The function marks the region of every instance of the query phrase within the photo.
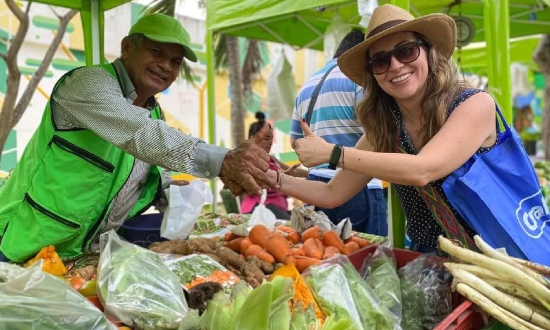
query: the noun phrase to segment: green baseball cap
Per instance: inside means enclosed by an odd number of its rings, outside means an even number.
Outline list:
[[[178,44],[182,46],[185,52],[184,57],[193,62],[197,62],[197,56],[190,47],[190,37],[188,33],[178,20],[170,16],[158,13],[153,13],[142,17],[130,28],[129,35],[132,34],[140,33],[149,39],[157,42]]]

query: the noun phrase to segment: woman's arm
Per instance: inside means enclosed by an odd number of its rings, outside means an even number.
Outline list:
[[[347,201],[367,185],[371,178],[365,175],[355,172],[344,170],[339,170],[331,181],[327,183],[316,181],[305,180],[288,175],[284,175],[281,181],[280,191],[285,194],[303,201],[306,203],[328,208],[333,208],[341,205]],[[273,179],[277,179],[277,173],[269,169],[268,173]]]
[[[488,93],[479,93],[469,98],[456,108],[441,129],[421,150],[417,155],[413,155],[401,153],[383,153],[368,151],[368,142],[361,138],[356,148],[345,148],[344,155],[344,166],[346,170],[354,171],[394,183],[421,186],[445,176],[451,173],[467,161],[480,147],[493,145],[496,139],[495,120],[495,102]],[[306,138],[298,140],[296,150],[302,163],[306,166],[313,166],[328,162],[334,145],[328,143],[312,134],[307,124],[302,123],[302,127],[306,133]]]

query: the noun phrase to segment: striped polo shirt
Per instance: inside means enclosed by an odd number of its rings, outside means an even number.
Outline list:
[[[330,143],[339,144],[353,148],[363,133],[363,129],[355,113],[355,108],[358,102],[362,97],[363,89],[354,83],[341,72],[337,65],[329,74],[323,83],[312,112],[310,126],[313,132]],[[296,100],[291,123],[290,134],[291,139],[296,139],[304,137],[300,125],[301,118],[306,117],[311,98],[315,88],[327,71],[336,64],[337,59],[332,59],[326,63],[324,67],[306,81],[299,92]],[[311,169],[310,174],[326,177],[333,177],[336,172],[327,168],[329,164],[324,164]],[[376,188],[381,189],[382,185],[380,180],[374,178],[368,185],[371,189]]]

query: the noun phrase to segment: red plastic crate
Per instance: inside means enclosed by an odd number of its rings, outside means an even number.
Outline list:
[[[436,326],[433,330],[481,330],[484,326],[484,322],[481,314],[476,307],[476,306],[459,294],[453,294],[453,306],[455,307],[451,314],[450,314]],[[359,271],[363,264],[364,259],[370,254],[374,253],[378,245],[370,245],[351,254],[348,257],[351,262],[358,271]],[[421,255],[421,253],[409,250],[395,248],[394,253],[396,258],[398,269],[404,266]]]

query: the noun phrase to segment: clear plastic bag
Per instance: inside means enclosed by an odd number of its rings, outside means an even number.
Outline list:
[[[325,62],[333,59],[335,53],[340,43],[351,29],[350,24],[344,21],[338,13],[333,16],[332,22],[327,28],[324,37],[324,41],[323,45]]]
[[[177,276],[169,270],[160,256],[153,252],[133,244],[123,241],[113,230],[101,235],[100,239],[101,249],[98,270],[98,294],[107,314],[115,317],[124,323],[132,326],[136,329],[177,329],[188,310],[182,287]]]
[[[194,226],[202,211],[204,204],[212,202],[212,194],[207,184],[200,180],[193,180],[187,185],[183,186],[171,185],[167,190],[168,206],[164,214],[161,226],[161,236],[171,240],[176,239],[186,239],[194,228]]]
[[[0,323],[2,329],[17,330],[55,330],[64,329],[87,330],[117,330],[116,326],[107,320],[104,314],[84,297],[59,278],[42,271],[42,260],[25,269],[6,263],[0,263],[0,275],[3,283],[0,282]]]
[[[258,206],[256,206],[252,214],[248,223],[248,226],[251,227],[258,224],[262,224],[271,229],[274,228],[276,221],[276,217],[273,212],[265,207],[265,202],[267,194],[266,189],[263,189],[260,202]]]
[[[368,284],[364,281],[346,256],[340,255],[326,260],[319,265],[308,268],[302,275],[310,288],[326,316],[334,316],[337,320],[342,319],[350,319],[361,330],[392,330],[401,329],[397,319],[387,308],[383,306],[378,298]]]
[[[360,274],[370,286],[381,302],[383,306],[387,307],[396,317],[401,323],[402,311],[401,301],[402,299],[399,277],[397,273],[397,263],[390,240],[378,246],[374,253],[366,258],[360,271]]]
[[[404,329],[432,329],[442,320],[452,312],[452,294],[450,286],[452,279],[450,274],[445,269],[443,265],[444,259],[433,254],[423,254],[397,271],[401,281],[402,299],[402,324]]]

